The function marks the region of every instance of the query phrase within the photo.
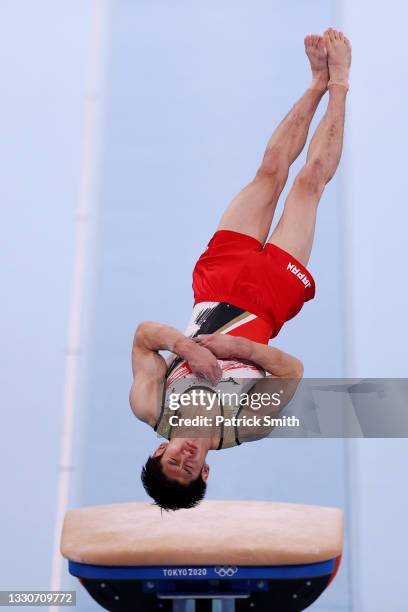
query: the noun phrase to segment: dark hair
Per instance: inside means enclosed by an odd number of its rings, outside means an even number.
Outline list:
[[[201,475],[196,479],[187,485],[181,484],[175,480],[167,478],[162,469],[161,457],[149,457],[141,472],[141,478],[144,488],[148,494],[155,500],[155,504],[164,510],[175,510],[183,508],[192,508],[199,504],[205,495],[206,489],[206,484]]]

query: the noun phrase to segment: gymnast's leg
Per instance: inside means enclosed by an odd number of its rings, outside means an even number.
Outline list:
[[[267,238],[278,199],[287,179],[289,167],[302,151],[306,141],[310,124],[319,102],[327,89],[328,77],[327,54],[322,36],[312,35],[305,38],[305,51],[310,61],[312,72],[312,80],[310,86],[277,128],[269,141],[261,164],[254,179],[234,198],[222,216],[218,229],[231,230],[247,234],[257,239],[263,244]]]
[[[268,241],[282,248],[294,256],[303,264],[307,265],[311,252],[315,227],[317,206],[326,185],[334,175],[339,163],[342,149],[345,113],[345,104],[348,87],[348,78],[351,61],[351,46],[347,38],[340,32],[330,29],[325,32],[324,39],[327,50],[330,81],[328,85],[329,93],[329,101],[327,111],[316,130],[309,147],[306,163],[296,178],[289,194],[280,220]]]

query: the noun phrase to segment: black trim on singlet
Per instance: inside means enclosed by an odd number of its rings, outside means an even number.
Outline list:
[[[163,385],[162,395],[161,404],[161,408],[159,416],[155,425],[153,429],[156,431],[163,417],[165,405],[166,391],[166,380],[164,380]]]
[[[239,441],[238,434],[238,427],[236,424],[235,429],[235,440],[237,445],[241,445],[243,443]],[[238,419],[241,412],[243,408],[242,401],[242,399],[241,398],[240,405],[236,417]],[[254,383],[247,392],[248,396],[254,388],[256,384],[257,383]]]
[[[195,335],[200,334],[210,334],[215,332],[227,323],[238,316],[247,311],[243,309],[224,302],[222,302],[213,307],[208,307],[199,314],[195,321],[195,323],[199,325],[199,329]]]

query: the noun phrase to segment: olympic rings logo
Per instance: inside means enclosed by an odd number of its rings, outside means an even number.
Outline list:
[[[217,575],[221,577],[232,577],[238,570],[238,568],[234,566],[219,566],[214,568],[214,570]]]

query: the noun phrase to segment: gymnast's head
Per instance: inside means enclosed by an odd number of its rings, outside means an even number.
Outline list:
[[[164,510],[175,510],[183,508],[191,508],[199,504],[206,494],[206,482],[208,478],[210,469],[205,460],[208,449],[198,441],[184,438],[173,438],[167,443],[162,443],[148,459],[142,470],[141,477],[143,485],[148,495],[152,497],[157,505]]]

